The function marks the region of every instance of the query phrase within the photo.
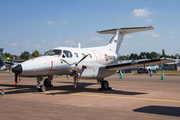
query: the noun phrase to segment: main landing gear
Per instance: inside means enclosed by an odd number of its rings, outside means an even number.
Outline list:
[[[107,80],[99,79],[100,80],[96,80],[101,83],[101,88],[98,89],[100,90],[110,90],[112,88],[108,86],[110,85],[109,84]]]
[[[35,87],[37,87],[39,92],[43,92],[46,91],[46,87],[52,87],[53,85],[51,83],[52,78],[53,80],[53,76],[47,76],[49,77],[44,80],[44,85],[40,85],[40,83],[43,79],[43,77],[42,76],[38,76],[37,79],[37,86]]]

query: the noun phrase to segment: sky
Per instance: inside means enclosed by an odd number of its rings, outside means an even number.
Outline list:
[[[105,30],[117,28],[138,27],[147,27],[152,24],[155,30],[146,31],[137,33],[127,34],[125,35],[118,54],[125,55],[133,53],[140,54],[140,52],[150,52],[154,51],[161,54],[163,49],[165,50],[165,54],[170,55],[180,54],[180,14],[180,0],[0,0],[0,48],[4,48],[4,52],[6,52],[17,55],[21,55],[21,52],[28,51],[31,53],[36,50],[43,54],[44,52],[56,47],[78,47],[78,43],[81,43],[81,48],[101,46],[107,45],[113,36],[112,34],[98,34],[96,30]]]

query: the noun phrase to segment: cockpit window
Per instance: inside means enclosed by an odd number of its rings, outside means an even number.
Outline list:
[[[49,51],[44,55],[47,56],[57,56],[57,57],[61,55],[62,51],[63,50],[54,49]]]
[[[64,50],[63,51],[63,52],[67,58],[71,58],[72,57],[72,53],[70,51]]]

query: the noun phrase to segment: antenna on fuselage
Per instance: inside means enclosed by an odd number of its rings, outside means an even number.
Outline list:
[[[81,44],[79,42],[78,47],[79,48],[81,48]]]

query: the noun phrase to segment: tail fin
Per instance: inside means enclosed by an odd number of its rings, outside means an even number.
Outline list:
[[[133,33],[143,31],[155,29],[154,28],[152,25],[148,27],[143,27],[127,28],[121,28],[108,30],[100,31],[96,31],[100,34],[114,34],[114,35],[107,46],[107,49],[116,53],[118,53],[120,47],[123,39],[125,33],[126,34]]]

